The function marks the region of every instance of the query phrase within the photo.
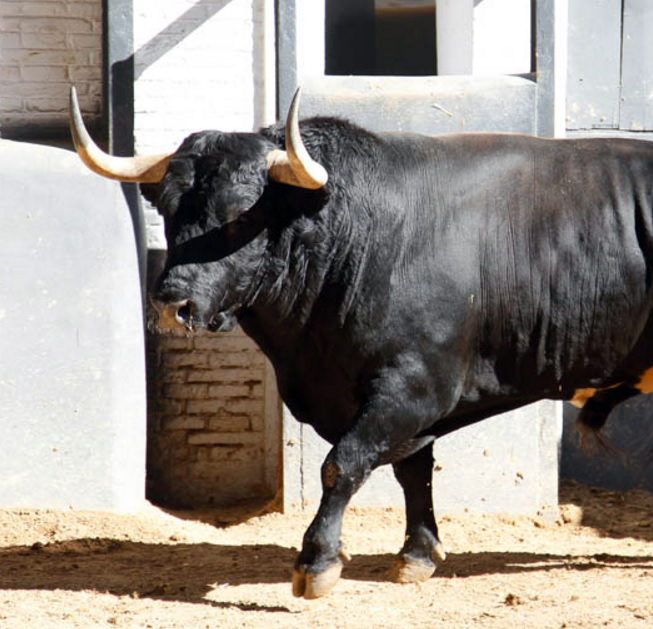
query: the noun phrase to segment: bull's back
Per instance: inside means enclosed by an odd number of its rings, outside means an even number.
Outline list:
[[[449,330],[448,345],[456,346],[451,336],[459,335],[458,351],[468,356],[461,372],[474,389],[473,372],[494,374],[494,383],[482,382],[483,391],[545,391],[553,397],[588,383],[606,382],[626,372],[640,370],[650,352],[653,257],[653,144],[632,140],[581,140],[555,141],[491,134],[468,134],[434,139],[433,145],[419,143],[430,172],[416,186],[429,186],[405,207],[411,232],[405,254],[393,272],[399,286],[397,304],[415,326],[415,307],[423,311],[421,326],[428,337],[429,329]],[[413,307],[402,299],[402,294],[418,296]]]

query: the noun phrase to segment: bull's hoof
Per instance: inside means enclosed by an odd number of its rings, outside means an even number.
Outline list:
[[[414,560],[410,560],[405,557],[399,556],[390,570],[389,576],[391,580],[398,583],[417,583],[426,581],[434,574],[436,567],[434,563],[430,561]]]
[[[433,550],[433,555],[439,559],[441,561],[445,561],[446,559],[446,553],[443,545],[440,541],[435,547]]]
[[[314,599],[319,598],[328,594],[338,581],[343,567],[342,562],[338,560],[319,573],[306,572],[306,566],[301,566],[293,570],[292,587],[293,595],[297,597],[302,597],[306,599]]]

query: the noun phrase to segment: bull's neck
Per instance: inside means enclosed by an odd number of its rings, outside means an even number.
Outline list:
[[[269,228],[262,283],[255,300],[242,317],[243,328],[265,349],[266,337],[283,338],[282,344],[291,344],[305,333],[307,328],[317,326],[342,327],[356,296],[367,254],[367,226],[359,220],[353,221],[347,205],[333,199],[316,213],[298,214],[280,228],[275,225]]]

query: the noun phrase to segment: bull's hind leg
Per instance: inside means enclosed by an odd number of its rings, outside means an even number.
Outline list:
[[[404,492],[406,511],[406,529],[405,542],[391,571],[391,577],[396,581],[402,583],[421,582],[431,577],[436,568],[434,556],[444,559],[445,555],[442,545],[438,537],[438,531],[434,516],[431,487],[432,482],[433,464],[432,444],[430,443],[417,452],[393,465],[395,475]]]

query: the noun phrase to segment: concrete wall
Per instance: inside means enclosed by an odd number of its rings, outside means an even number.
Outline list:
[[[6,507],[78,508],[129,511],[143,507],[145,480],[145,373],[143,339],[143,317],[134,234],[130,215],[119,185],[90,174],[69,151],[2,140],[0,144],[2,191],[0,198],[0,248],[4,254],[0,272],[0,424],[3,436],[0,463],[0,505]],[[102,72],[102,0],[4,0],[0,4],[0,136],[58,144],[68,142],[68,89],[74,81],[87,122],[94,128],[101,118]]]
[[[558,501],[558,446],[562,419],[560,402],[545,401],[485,420],[480,424],[462,429],[439,439],[434,446],[435,466],[433,480],[433,499],[437,513],[512,513],[553,515]],[[321,495],[320,466],[330,448],[310,427],[299,424],[288,415],[285,425],[285,482],[284,505],[286,509],[316,509]],[[352,505],[365,506],[404,506],[404,497],[389,465],[375,470],[364,486],[353,498]]]
[[[617,490],[644,489],[653,492],[653,395],[638,395],[620,404],[612,411],[602,432],[602,437],[609,446],[605,449],[590,439],[585,448],[580,447],[575,422],[579,410],[567,403],[564,409],[564,425],[561,455],[560,476],[562,478]]]
[[[149,388],[149,488],[151,496],[180,504],[204,504],[231,501],[256,494],[272,495],[276,492],[279,415],[273,386],[264,387],[269,375],[261,354],[242,333],[226,337],[203,338],[180,345],[180,340],[148,335],[147,342],[151,380]],[[273,0],[162,0],[155,2],[134,2],[135,72],[135,144],[138,152],[174,149],[187,133],[205,128],[251,130],[273,120],[275,107]],[[68,91],[71,83],[75,83],[87,125],[98,128],[102,115],[102,0],[7,0],[0,3],[0,136],[60,143],[68,142]],[[146,209],[153,273],[165,246],[161,219],[153,209]],[[235,366],[229,364],[229,356],[247,372],[242,382],[234,385]],[[235,486],[240,479],[243,487],[239,495]],[[226,436],[216,441],[218,431]]]
[[[0,267],[0,425],[2,433],[0,464],[0,507],[80,508],[132,511],[144,505],[145,457],[145,376],[142,308],[135,241],[130,214],[119,185],[91,174],[72,153],[65,150],[0,140],[0,171],[2,175],[2,194],[0,198],[0,249],[3,261]]]

